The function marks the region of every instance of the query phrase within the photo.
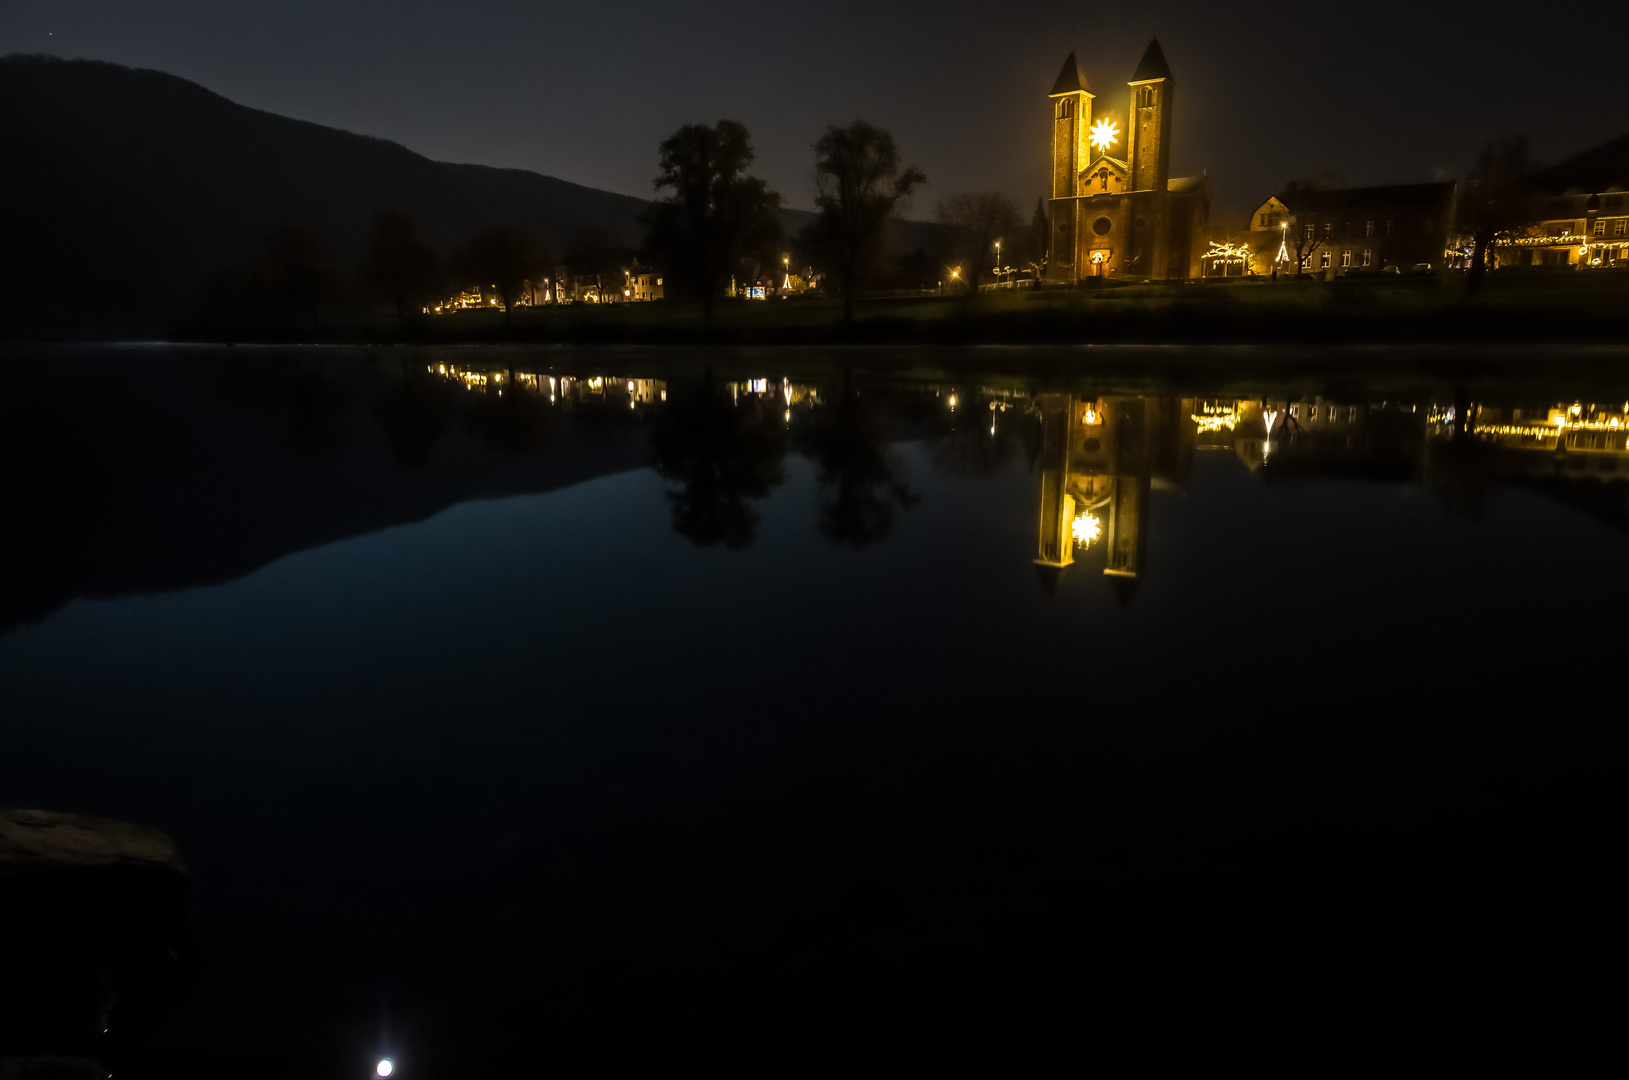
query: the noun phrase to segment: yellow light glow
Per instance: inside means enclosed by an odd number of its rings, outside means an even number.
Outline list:
[[[1107,152],[1118,140],[1118,124],[1106,118],[1094,124],[1091,129],[1090,142],[1101,152]]]
[[[1074,518],[1072,524],[1072,535],[1075,543],[1080,546],[1087,547],[1099,538],[1101,530],[1099,519],[1090,513],[1082,513]]]

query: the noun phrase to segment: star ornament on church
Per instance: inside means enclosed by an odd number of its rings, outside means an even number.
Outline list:
[[[1092,126],[1089,142],[1100,152],[1106,153],[1118,140],[1118,124],[1108,119],[1101,119]]]

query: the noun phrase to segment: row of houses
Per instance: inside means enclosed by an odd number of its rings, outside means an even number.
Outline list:
[[[1246,228],[1213,239],[1204,260],[1206,276],[1312,274],[1329,277],[1368,273],[1417,273],[1469,266],[1471,243],[1454,227],[1461,183],[1451,182],[1317,190],[1292,188],[1257,205]],[[1496,240],[1490,253],[1492,267],[1604,268],[1629,266],[1629,136],[1624,136],[1535,174],[1525,224]]]

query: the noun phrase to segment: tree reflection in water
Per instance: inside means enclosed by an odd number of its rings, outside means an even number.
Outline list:
[[[818,479],[819,530],[831,541],[859,548],[884,539],[892,529],[895,507],[908,507],[919,500],[905,485],[898,460],[887,444],[881,422],[862,401],[857,390],[847,378],[835,403],[815,405],[797,439],[800,451],[813,458],[820,467]]]
[[[505,453],[520,454],[546,443],[553,437],[557,426],[558,412],[538,388],[536,382],[520,378],[512,365],[486,386],[467,416],[467,424],[484,442]]]
[[[786,437],[781,418],[764,399],[752,394],[733,401],[724,395],[709,370],[703,378],[669,381],[667,406],[652,439],[656,471],[665,479],[675,530],[699,546],[723,545],[732,549],[744,548],[755,540],[758,518],[755,503],[782,482]]]

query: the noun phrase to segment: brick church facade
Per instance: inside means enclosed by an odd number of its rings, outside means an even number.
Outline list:
[[[1093,278],[1167,280],[1199,277],[1210,204],[1209,185],[1204,177],[1172,178],[1169,174],[1175,82],[1157,41],[1152,41],[1128,84],[1130,93],[1125,113],[1107,108],[1094,112],[1096,96],[1071,53],[1050,93],[1053,112],[1050,203],[1051,242],[1045,278],[1050,282],[1072,284]]]

